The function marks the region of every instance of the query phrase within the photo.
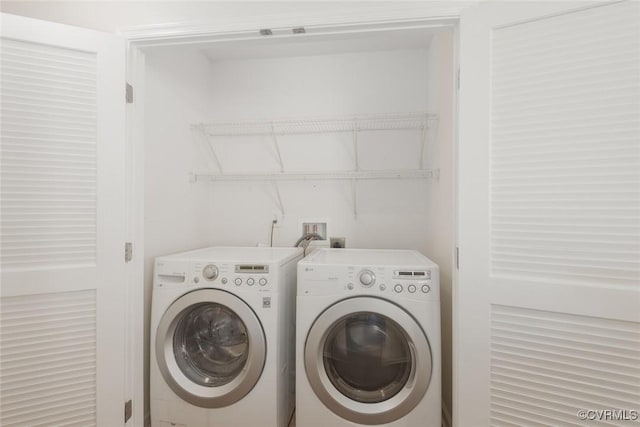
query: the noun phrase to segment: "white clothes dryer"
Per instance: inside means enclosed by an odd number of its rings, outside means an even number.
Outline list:
[[[300,248],[214,247],[157,258],[155,262],[151,325],[150,393],[152,427],[253,427],[257,426],[286,427],[294,409],[294,363],[296,262],[303,256]]]
[[[296,423],[302,427],[349,427],[369,425],[441,427],[441,353],[439,275],[438,266],[416,251],[396,250],[320,249],[298,263],[297,326],[296,360],[297,364],[296,391]]]

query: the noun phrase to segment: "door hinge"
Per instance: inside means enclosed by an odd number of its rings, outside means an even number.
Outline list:
[[[133,103],[134,98],[133,87],[131,84],[127,83],[126,84],[126,103]]]
[[[459,253],[459,249],[460,248],[456,247],[455,254],[455,261],[456,269],[459,270],[459,262],[460,258]]]
[[[124,421],[125,423],[131,418],[132,414],[132,400],[127,400],[129,401],[125,402],[124,409]]]
[[[132,242],[125,242],[125,262],[129,262],[132,260],[133,252]]]
[[[458,67],[457,74],[457,88],[460,89],[460,70]]]

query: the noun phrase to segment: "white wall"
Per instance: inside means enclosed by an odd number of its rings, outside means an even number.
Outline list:
[[[289,118],[374,113],[425,111],[427,107],[427,50],[408,50],[304,57],[222,61],[213,63],[211,68],[213,81],[211,119],[220,120],[233,119],[244,120]],[[329,220],[329,235],[346,238],[349,247],[407,247],[425,251],[426,221],[426,199],[422,196],[432,184],[418,181],[360,181],[356,184],[358,218],[354,219],[350,182],[325,182],[279,183],[285,214],[280,220],[274,236],[274,244],[280,246],[292,245],[301,234],[300,223],[304,218],[319,218]],[[251,245],[267,242],[269,226],[277,209],[269,185],[262,183],[210,184],[212,198],[215,202],[211,225],[211,234],[217,243],[237,243]],[[315,136],[291,136],[278,139],[286,171],[343,170],[353,168],[351,134],[334,134]],[[418,167],[420,131],[359,135],[359,157],[362,168],[387,168],[392,162],[397,167]],[[278,169],[270,140],[257,142],[255,138],[221,141],[215,146],[227,170],[263,171]]]
[[[121,30],[139,26],[191,23],[202,23],[219,25],[223,27],[235,22],[252,22],[256,29],[282,25],[304,25],[310,22],[332,23],[339,22],[359,21],[358,15],[372,17],[376,20],[386,20],[431,16],[455,16],[463,9],[476,1],[465,1],[316,1],[191,1],[187,0],[171,1],[48,1],[4,0],[0,4],[0,11],[8,13],[115,33]],[[295,22],[291,22],[290,16],[295,16]]]
[[[145,239],[144,243],[145,291],[145,394],[147,413],[149,393],[149,330],[153,260],[157,256],[206,246],[210,237],[207,232],[209,224],[207,199],[210,193],[207,188],[188,183],[188,174],[198,161],[199,154],[191,143],[190,124],[208,118],[210,78],[207,61],[195,51],[176,51],[171,56],[147,54],[146,61],[144,109],[145,113],[145,151],[144,155],[145,185],[144,221]]]
[[[315,2],[300,4],[281,2],[235,2],[213,1],[23,1],[9,1],[0,2],[2,12],[49,20],[56,22],[85,27],[107,32],[115,33],[124,28],[145,25],[190,22],[226,22],[231,19],[250,19],[255,16],[268,16],[275,13],[289,12],[294,10],[312,14],[326,8]]]

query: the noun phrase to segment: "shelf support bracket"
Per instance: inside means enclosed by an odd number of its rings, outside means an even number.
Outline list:
[[[204,127],[200,127],[199,132],[202,143],[205,147],[210,157],[213,161],[218,169],[220,174],[223,175],[224,173],[221,163],[213,145],[208,136]]]
[[[276,152],[277,159],[280,167],[280,172],[284,172],[284,168],[278,141],[277,136],[275,131],[275,127],[274,122],[271,122],[271,132],[273,140],[275,152]]]
[[[285,215],[283,204],[281,196],[279,189],[278,181],[272,179],[271,184],[275,195],[275,199],[277,203],[277,206],[283,218]]]
[[[354,217],[354,219],[357,219],[358,212],[357,209],[357,186],[356,181],[357,180],[353,179],[350,182],[351,186],[352,206]]]
[[[359,162],[358,149],[358,137],[359,127],[357,119],[353,124],[352,136],[352,140],[354,160],[354,169],[356,172],[360,170]]]

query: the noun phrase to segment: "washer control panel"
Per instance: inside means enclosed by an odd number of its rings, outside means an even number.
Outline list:
[[[236,288],[253,289],[260,291],[270,290],[270,284],[276,282],[269,270],[269,265],[238,264],[207,262],[189,262],[168,260],[166,261],[156,261],[154,272],[154,286],[167,288],[180,286],[193,287],[218,287],[223,288],[231,286]]]

